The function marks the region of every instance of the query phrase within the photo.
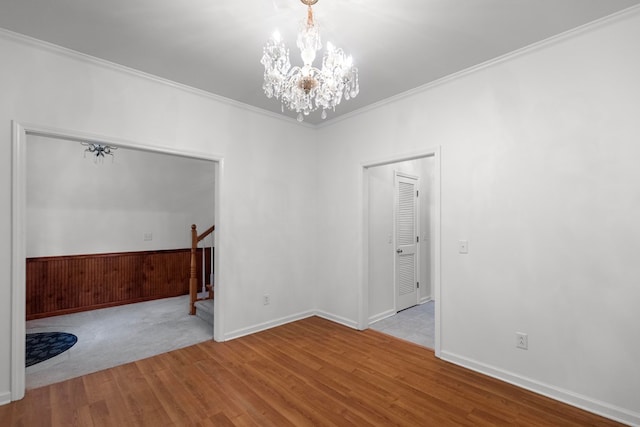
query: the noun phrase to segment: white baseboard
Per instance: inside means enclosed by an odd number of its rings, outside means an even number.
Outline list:
[[[385,319],[394,315],[397,313],[395,309],[391,309],[369,317],[368,321],[369,325]],[[418,305],[422,305],[423,304],[431,301],[433,297],[429,296],[425,296],[427,297],[423,297],[418,301]]]
[[[313,314],[326,319],[343,325],[349,327],[353,329],[358,329],[358,325],[357,322],[337,315],[325,312],[320,310],[316,310]]]
[[[392,309],[388,310],[370,317],[369,318],[368,320],[370,325],[377,322],[389,317],[390,317],[396,314],[396,310],[395,309]]]
[[[432,299],[431,295],[426,297],[424,297],[420,298],[419,303],[420,305],[431,301]]]
[[[303,312],[255,325],[245,328],[240,329],[224,334],[224,341],[230,340],[272,328],[313,316],[321,317],[357,330],[357,322],[346,318],[319,310],[309,310],[304,312]]]
[[[11,402],[11,393],[7,391],[8,392],[4,392],[0,393],[0,405],[4,405],[7,404]]]
[[[307,311],[273,320],[259,324],[229,332],[224,334],[224,340],[230,340],[265,330],[299,320],[312,316],[316,314],[312,309]]]
[[[559,401],[619,422],[635,426],[640,424],[640,414],[629,410],[594,399],[551,385],[534,380],[461,356],[445,351],[441,351],[441,358],[447,361],[463,367],[500,380]]]

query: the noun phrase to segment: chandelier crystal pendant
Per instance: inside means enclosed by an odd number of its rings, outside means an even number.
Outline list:
[[[261,62],[265,66],[263,89],[268,98],[274,97],[282,102],[282,112],[286,108],[297,113],[297,121],[302,122],[305,116],[318,109],[322,109],[321,119],[326,119],[328,109],[334,110],[344,97],[347,101],[359,94],[358,73],[351,57],[346,55],[343,50],[328,43],[322,60],[322,69],[312,66],[317,51],[321,49],[322,45],[318,27],[314,21],[312,6],[319,0],[301,0],[308,8],[307,18],[303,20],[297,39],[297,45],[301,52],[303,66],[291,67],[288,51],[277,31],[265,46]]]

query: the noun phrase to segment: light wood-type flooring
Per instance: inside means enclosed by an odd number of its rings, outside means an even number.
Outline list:
[[[185,426],[190,425],[213,426],[337,426],[400,425],[404,426],[489,425],[547,425],[560,426],[617,425],[611,421],[436,359],[432,351],[372,330],[360,332],[317,317],[306,319],[224,343],[209,341],[142,360],[29,391],[23,400],[0,407],[0,426]]]

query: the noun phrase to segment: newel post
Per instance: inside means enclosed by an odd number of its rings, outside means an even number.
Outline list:
[[[196,311],[195,307],[195,303],[197,299],[197,251],[198,237],[195,223],[191,227],[191,242],[190,277],[189,281],[190,297],[190,314],[195,315]]]

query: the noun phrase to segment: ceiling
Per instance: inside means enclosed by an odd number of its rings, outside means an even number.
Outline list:
[[[290,49],[292,65],[301,64],[295,42],[299,22],[306,16],[305,6],[298,0],[54,0],[0,0],[0,27],[164,78],[281,115],[279,102],[265,97],[262,91],[263,67],[260,63],[263,45],[276,28]],[[638,4],[639,0],[321,0],[314,7],[314,14],[324,42],[330,41],[353,56],[359,71],[360,93],[355,99],[343,101],[328,119],[359,109],[603,17]],[[304,120],[316,124],[322,121],[319,110]],[[284,112],[294,120],[294,112]]]

